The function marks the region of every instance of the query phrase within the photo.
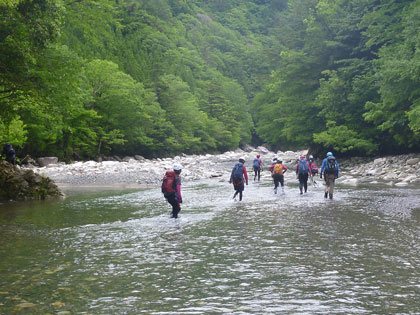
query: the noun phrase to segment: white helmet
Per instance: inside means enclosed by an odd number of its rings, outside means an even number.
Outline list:
[[[245,158],[243,156],[239,158],[240,163],[242,160],[244,164],[245,161]]]
[[[173,170],[175,171],[179,171],[182,170],[182,166],[180,164],[176,164],[173,166]]]

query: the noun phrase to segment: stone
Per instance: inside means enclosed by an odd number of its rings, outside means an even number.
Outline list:
[[[386,162],[386,158],[378,158],[374,160],[373,163],[375,165],[382,164]]]
[[[139,155],[135,155],[134,158],[138,161],[143,161],[146,159],[144,157]]]
[[[58,162],[58,158],[56,157],[40,157],[42,158],[37,158],[36,161],[39,166],[44,167],[50,164],[57,164]]]
[[[420,162],[420,158],[414,158],[407,160],[406,164],[409,165],[415,165],[419,163]]]

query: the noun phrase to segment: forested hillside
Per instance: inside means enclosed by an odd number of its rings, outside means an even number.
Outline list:
[[[420,1],[304,0],[89,0],[0,0],[0,142],[10,141],[22,154],[28,153],[34,156],[54,155],[67,159],[79,159],[114,154],[137,154],[149,157],[184,153],[197,153],[228,150],[251,142],[252,137],[279,148],[302,146],[332,150],[346,154],[370,154],[417,150],[420,146],[420,26]]]

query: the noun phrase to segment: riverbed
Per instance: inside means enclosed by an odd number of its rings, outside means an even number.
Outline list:
[[[24,314],[226,314],[381,314],[387,313],[414,314],[420,313],[420,265],[420,189],[413,187],[390,187],[386,185],[347,186],[338,184],[333,200],[324,200],[322,182],[316,187],[310,186],[308,192],[301,196],[296,182],[286,182],[284,193],[274,194],[271,180],[265,178],[260,182],[252,182],[246,186],[242,203],[232,200],[233,191],[231,185],[219,178],[187,182],[183,184],[183,204],[179,219],[170,219],[170,209],[157,187],[150,189],[107,187],[64,187],[67,198],[63,200],[0,204],[0,314],[8,314],[14,311]]]

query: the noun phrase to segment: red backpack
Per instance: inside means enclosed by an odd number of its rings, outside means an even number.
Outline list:
[[[166,171],[164,178],[163,176],[162,184],[161,189],[162,187],[162,193],[172,193],[176,192],[175,181],[176,174],[175,173],[173,170],[170,170]]]

